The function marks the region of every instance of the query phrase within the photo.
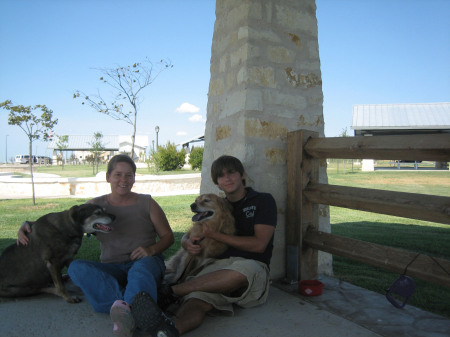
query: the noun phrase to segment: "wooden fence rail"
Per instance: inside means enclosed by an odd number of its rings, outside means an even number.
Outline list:
[[[286,214],[287,280],[312,279],[317,278],[318,250],[345,257],[402,274],[408,264],[407,275],[445,286],[450,287],[450,261],[412,252],[353,239],[319,231],[319,204],[331,205],[353,209],[440,223],[450,225],[450,197],[330,185],[319,183],[319,162],[328,158],[353,159],[416,160],[423,160],[445,162],[450,161],[450,134],[361,137],[349,137],[319,138],[317,133],[304,130],[288,133],[287,158],[287,207]]]

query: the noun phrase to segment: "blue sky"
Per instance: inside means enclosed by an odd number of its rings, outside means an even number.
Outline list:
[[[145,90],[138,118],[138,134],[149,136],[150,142],[155,139],[155,125],[160,126],[159,143],[164,144],[168,141],[178,143],[203,134],[206,117],[207,96],[209,83],[211,47],[215,15],[215,1],[209,0],[119,0],[1,0],[0,5],[2,16],[0,23],[0,102],[9,99],[15,104],[29,105],[44,104],[51,109],[59,122],[55,129],[56,134],[80,134],[91,135],[95,132],[106,134],[131,134],[131,126],[95,112],[71,97],[77,89],[89,94],[109,92],[107,88],[100,84],[98,69],[129,65],[147,58],[155,62],[161,59],[170,59],[175,67],[162,73],[152,85]],[[450,0],[317,0],[317,10],[319,41],[324,98],[325,133],[327,137],[337,136],[346,128],[350,132],[352,108],[355,104],[450,102]],[[16,154],[29,153],[26,134],[19,127],[7,125],[7,110],[0,110],[0,163],[5,160],[6,134],[8,142],[8,159]],[[41,155],[51,155],[45,143],[37,142],[34,153]]]

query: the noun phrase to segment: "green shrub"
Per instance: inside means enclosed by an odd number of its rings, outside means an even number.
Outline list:
[[[153,155],[153,161],[158,171],[162,170],[163,171],[172,171],[177,169],[181,169],[184,166],[186,153],[185,149],[178,151],[175,144],[169,141],[166,146],[158,146],[157,151]]]
[[[197,169],[201,170],[202,168],[202,164],[204,149],[203,147],[194,147],[191,152],[190,154],[188,163],[190,164],[193,170]]]

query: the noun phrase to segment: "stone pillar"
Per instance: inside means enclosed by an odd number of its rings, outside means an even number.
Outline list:
[[[286,178],[286,144],[288,132],[300,129],[315,131],[324,136],[323,98],[318,45],[318,38],[315,0],[310,0],[217,0],[211,60],[211,75],[208,98],[201,192],[219,192],[210,177],[210,167],[213,160],[224,154],[232,155],[242,160],[248,176],[247,184],[260,191],[271,193],[276,200],[278,208],[278,225],[275,236],[275,244],[271,267],[272,278],[284,278],[286,257],[285,237]],[[321,253],[318,272],[331,273],[331,257]],[[324,205],[321,209],[321,230],[330,232],[328,207]],[[326,162],[321,163],[321,182],[326,183]]]

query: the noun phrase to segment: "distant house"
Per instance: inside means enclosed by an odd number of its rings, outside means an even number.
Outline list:
[[[352,128],[355,136],[403,135],[410,134],[414,134],[419,135],[423,134],[450,133],[450,102],[444,102],[442,103],[422,103],[400,104],[366,104],[354,105],[353,110]],[[363,160],[363,170],[373,170],[374,165],[373,160]],[[437,163],[436,167],[448,166],[446,163]]]
[[[193,144],[196,143],[200,143],[202,146],[204,143],[204,135],[203,135],[185,141],[176,145],[181,145],[182,147],[182,148],[186,149],[186,152],[189,153],[191,153],[190,152],[194,146]]]
[[[352,128],[354,131],[355,136],[380,135],[419,134],[450,132],[450,102],[445,103],[423,103],[401,104],[366,104],[354,105],[353,112]]]
[[[67,154],[63,157],[76,161],[78,163],[85,163],[87,157],[92,155],[92,144],[95,140],[93,135],[68,135],[68,139],[67,148],[63,149],[58,149],[57,144],[58,140],[56,137],[51,140],[47,148],[53,150],[53,157],[54,163],[56,163],[58,154],[62,151]],[[101,156],[102,161],[106,162],[113,156],[120,153],[130,154],[132,145],[131,136],[115,135],[104,135],[101,140],[104,147],[104,150]],[[149,145],[148,136],[143,136],[137,135],[135,140],[134,159],[138,161],[145,161],[146,157],[147,149]],[[68,157],[68,153],[70,153],[69,158]]]

